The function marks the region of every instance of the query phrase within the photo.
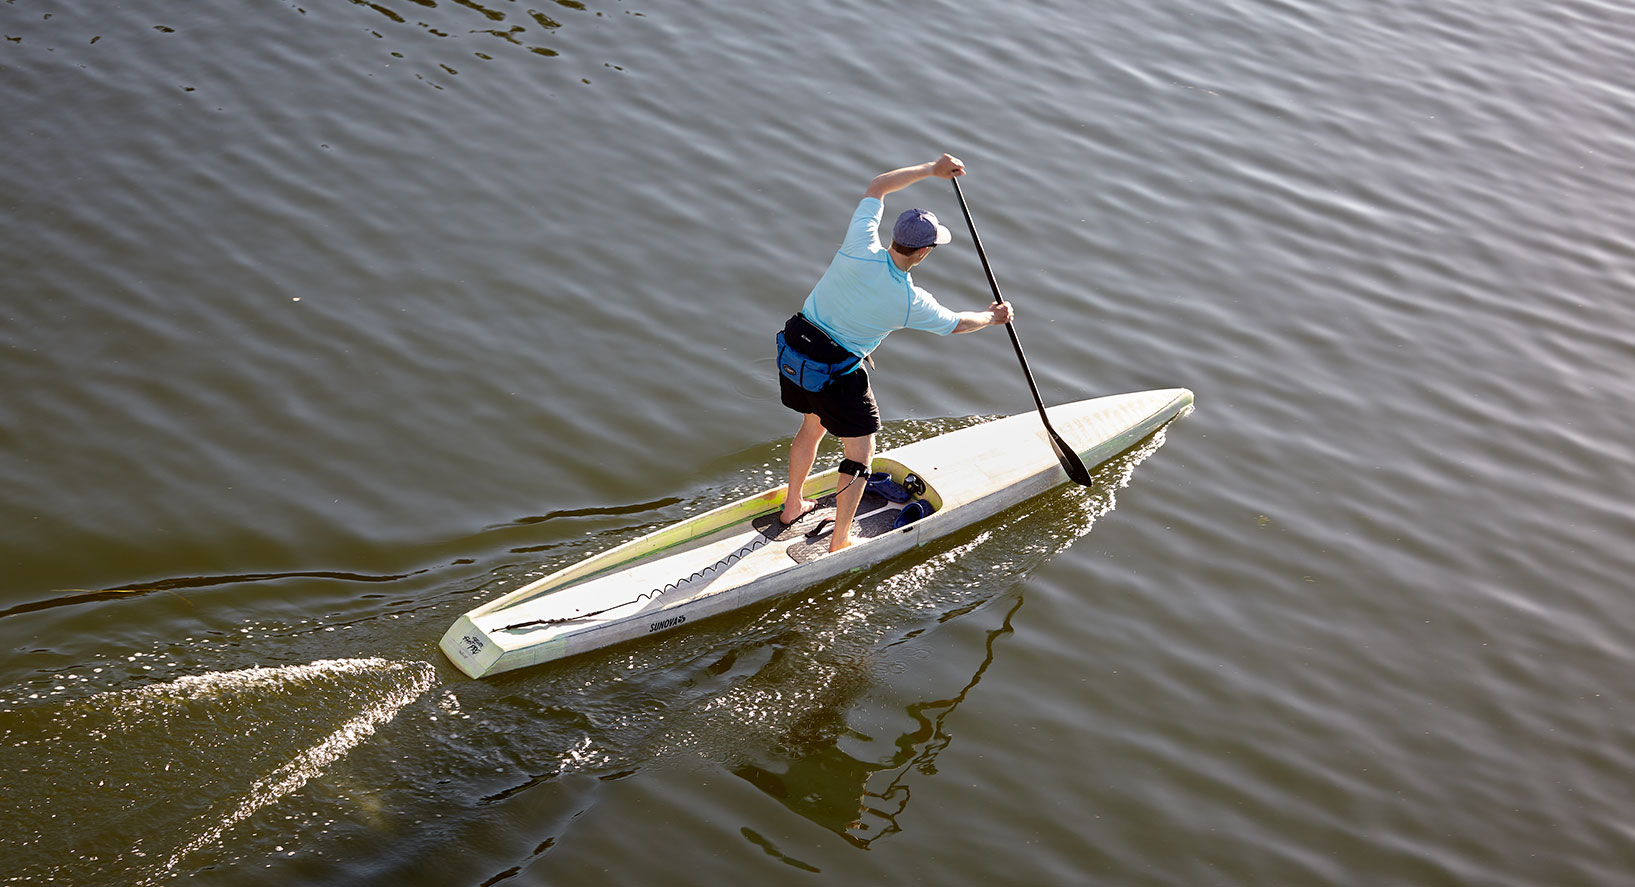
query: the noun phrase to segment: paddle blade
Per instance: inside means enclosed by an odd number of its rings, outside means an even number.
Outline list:
[[[1082,486],[1089,488],[1094,486],[1094,482],[1088,470],[1076,452],[1071,449],[1056,432],[1047,425],[1046,429],[1053,449],[1060,463],[1072,481]]]

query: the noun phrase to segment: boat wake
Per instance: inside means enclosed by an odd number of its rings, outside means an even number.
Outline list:
[[[208,673],[129,690],[106,692],[54,705],[0,712],[4,739],[0,760],[13,796],[32,799],[0,814],[0,826],[21,852],[0,883],[125,883],[150,886],[174,878],[190,856],[216,843],[230,829],[301,788],[361,744],[434,685],[436,670],[428,663],[367,658],[326,660],[299,665]],[[47,822],[73,821],[77,836],[71,847],[48,839]],[[186,835],[175,847],[154,847],[155,836]],[[241,788],[234,787],[241,775],[263,773]]]
[[[86,693],[105,681],[142,681],[143,670],[201,668],[169,650],[79,668],[0,699],[0,765],[10,797],[29,799],[0,808],[0,830],[9,841],[0,884],[71,883],[156,885],[231,873],[234,883],[299,883],[322,871],[338,882],[385,872],[473,884],[456,848],[479,840],[509,866],[525,867],[551,849],[598,796],[597,786],[654,768],[698,768],[743,778],[795,812],[861,846],[912,825],[911,784],[934,775],[936,756],[958,738],[947,716],[976,686],[1022,603],[1025,577],[1088,533],[1139,464],[1163,443],[1163,431],[1097,470],[1097,489],[1066,488],[868,570],[677,633],[494,680],[439,684],[434,663],[416,660],[392,613],[380,636],[350,637],[348,646],[382,648],[388,635],[401,653],[180,675],[122,690]],[[283,637],[275,625],[240,629],[246,638]],[[469,589],[426,619],[441,619],[475,592]]]

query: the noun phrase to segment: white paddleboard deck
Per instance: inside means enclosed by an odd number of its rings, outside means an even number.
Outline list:
[[[681,522],[575,564],[465,614],[446,632],[440,647],[466,674],[476,677],[551,660],[670,629],[818,583],[826,579],[879,562],[1068,482],[1037,413],[1026,413],[943,434],[879,454],[872,467],[899,482],[910,472],[924,479],[933,514],[902,527],[891,527],[902,505],[867,492],[852,531],[857,540],[842,552],[828,553],[829,534],[809,539],[807,533],[832,513],[837,474],[834,470],[809,478],[803,495],[819,500],[819,509],[786,529],[777,520],[785,491],[775,488]],[[1115,457],[1191,407],[1193,396],[1187,389],[1168,389],[1103,397],[1048,408],[1053,426],[1091,468]]]

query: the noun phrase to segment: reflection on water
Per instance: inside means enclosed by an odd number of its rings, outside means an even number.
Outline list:
[[[438,667],[434,641],[459,612],[719,493],[723,477],[783,471],[761,330],[781,320],[864,179],[884,167],[952,149],[973,164],[997,270],[1027,315],[1032,364],[1047,392],[1191,386],[1209,407],[1096,537],[1032,575],[1003,520],[887,569],[697,631],[496,683],[451,682],[424,696],[318,776],[177,865],[197,884],[465,884],[550,856],[588,875],[498,878],[505,883],[663,883],[659,864],[703,882],[745,863],[809,875],[768,858],[743,828],[856,883],[1625,884],[1632,768],[1634,34],[1627,3],[961,4],[912,28],[878,27],[878,4],[370,0],[370,2],[0,4],[0,880],[137,883],[255,785],[386,696],[301,694],[298,707],[238,701],[99,742],[33,708],[61,708],[66,697],[343,656]],[[1003,336],[894,339],[882,405],[904,417],[1018,410],[1025,395]],[[833,797],[805,809],[894,836],[861,852],[730,773],[751,767]],[[976,672],[983,632],[1027,595],[982,684],[940,722],[935,777],[910,762],[937,746],[908,706],[949,698]],[[961,237],[921,280],[954,308],[988,299],[980,262]],[[178,579],[326,572],[400,576],[387,584],[305,576],[127,594]],[[1094,768],[1066,742],[1017,756],[1021,718],[1094,742]],[[881,659],[908,631],[945,645],[923,663]],[[792,750],[828,759],[817,778],[789,776]],[[676,496],[647,515],[574,513]],[[671,804],[675,819],[628,816],[638,802]],[[931,631],[938,614],[995,601]]]
[[[985,655],[968,682],[950,697],[920,701],[905,707],[917,728],[894,739],[895,752],[887,762],[860,760],[843,749],[838,741],[848,732],[844,722],[833,712],[816,712],[790,731],[786,752],[775,762],[743,764],[732,771],[798,814],[864,849],[878,839],[902,830],[897,818],[906,810],[911,796],[909,774],[934,775],[936,758],[954,739],[944,726],[945,719],[965,700],[994,659],[996,639],[1012,632],[1011,620],[1023,603],[1018,595],[1000,626],[987,632]]]
[[[550,7],[522,6],[512,0],[350,0],[380,15],[371,22],[367,33],[386,42],[390,58],[414,71],[415,78],[439,90],[450,78],[472,72],[468,64],[488,64],[504,59],[529,60],[552,60],[575,51],[566,45],[573,31],[606,21],[610,15],[641,17],[643,13],[625,9],[607,12],[577,0],[552,0]],[[596,59],[602,71],[623,71],[622,64]],[[583,84],[590,82],[581,69],[573,72]]]
[[[131,64],[191,72],[187,76],[211,83],[217,75],[206,75],[183,61],[192,55],[213,56],[226,41],[252,39],[270,41],[283,65],[305,65],[302,54],[324,43],[326,57],[350,43],[353,60],[367,60],[374,51],[384,47],[383,68],[412,71],[416,78],[436,88],[468,70],[468,63],[485,64],[508,58],[518,60],[553,60],[573,53],[570,42],[591,26],[624,18],[641,19],[644,13],[603,1],[558,0],[531,6],[507,0],[350,0],[352,6],[276,4],[225,14],[216,10],[163,11],[95,6],[66,8],[27,19],[15,16],[5,24],[5,46],[43,62],[52,57],[35,55],[47,52],[85,68],[111,65],[123,71]],[[290,28],[290,15],[325,28],[323,36]],[[183,93],[194,93],[202,81],[177,84]],[[622,65],[597,59],[603,70],[623,70]]]
[[[565,24],[583,22],[582,16],[602,17],[603,13],[577,0],[553,0],[554,8],[545,11],[532,7],[519,7],[515,0],[489,0],[485,4],[472,0],[446,0],[441,7],[436,0],[350,0],[356,5],[372,9],[393,26],[412,27],[422,34],[442,40],[461,43],[475,57],[486,61],[494,58],[491,52],[520,51],[546,58],[560,56],[555,39]],[[440,66],[450,74],[459,74],[458,70],[445,63]],[[404,58],[403,52],[392,51],[393,57]],[[620,11],[624,14],[640,16],[640,12]]]
[[[995,659],[997,640],[1012,632],[1012,620],[1024,601],[1017,595],[997,626],[986,630],[981,660],[956,692],[919,699],[902,706],[911,726],[892,737],[872,736],[857,724],[880,720],[865,697],[881,687],[864,663],[878,664],[911,646],[934,641],[932,627],[911,628],[895,639],[826,665],[823,661],[837,655],[828,641],[803,665],[810,688],[803,707],[786,709],[776,718],[759,717],[757,722],[789,724],[760,753],[746,749],[727,769],[798,814],[863,849],[882,838],[902,831],[914,776],[930,777],[937,772],[936,759],[954,741],[945,721],[963,703]],[[984,595],[997,585],[993,575],[1020,577],[1089,532],[1096,520],[1116,506],[1116,491],[1127,486],[1135,468],[1163,445],[1168,425],[1124,454],[1094,469],[1094,491],[1071,490],[1055,501],[1027,504],[1003,516],[975,541],[961,544],[931,562],[929,571],[909,570],[870,592],[878,600],[935,598],[936,585],[965,583],[967,596],[943,599],[941,615],[920,614],[913,622],[934,627],[972,614],[989,603]],[[746,838],[796,868],[806,864],[783,854],[763,836],[746,832]],[[957,656],[958,651],[921,649],[917,652],[939,662]],[[790,681],[760,672],[757,679],[769,679],[785,699]],[[987,582],[959,583],[959,572],[987,575]],[[898,674],[910,667],[892,661],[884,670]],[[880,621],[883,613],[876,611],[862,621]],[[758,706],[740,704],[738,711],[758,711]],[[867,757],[870,749],[883,749],[881,756]]]
[[[210,670],[127,689],[85,691],[134,678],[115,662],[65,670],[57,685],[0,698],[0,765],[10,794],[35,801],[0,811],[0,828],[17,837],[14,863],[0,881],[158,884],[256,862],[272,883],[345,882],[358,859],[402,858],[409,868],[434,864],[401,843],[444,849],[511,817],[536,848],[523,859],[541,858],[588,800],[565,776],[617,781],[649,769],[701,765],[736,774],[798,814],[860,848],[905,829],[913,782],[936,773],[938,757],[954,741],[948,719],[980,682],[1022,602],[1018,594],[1002,614],[985,604],[1088,532],[1139,463],[1162,444],[1163,431],[1098,471],[1097,491],[1061,490],[874,570],[699,629],[492,681],[456,681],[433,697],[437,666],[397,654],[284,666]],[[376,648],[398,633],[387,613],[378,625],[362,624],[347,635],[279,636],[294,646]],[[219,652],[239,659],[251,643],[261,655],[288,655],[263,625],[252,625]],[[750,828],[743,836],[792,866],[811,868]],[[190,665],[159,655],[154,664],[172,670]],[[464,596],[448,601],[441,618],[466,605]]]

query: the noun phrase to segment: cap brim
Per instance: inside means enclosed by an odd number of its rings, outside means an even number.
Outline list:
[[[937,237],[935,241],[936,246],[950,243],[952,238],[951,231],[944,225],[937,223]]]

